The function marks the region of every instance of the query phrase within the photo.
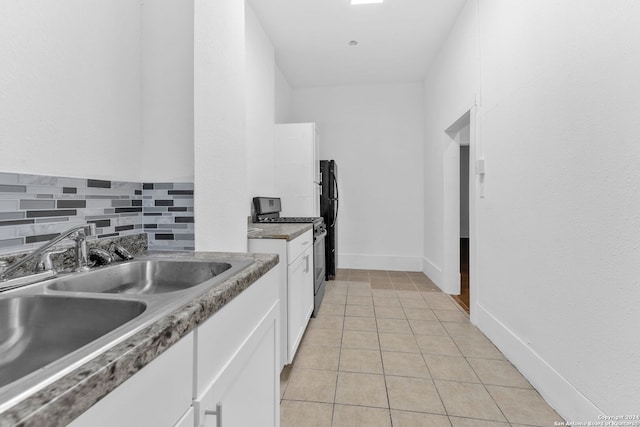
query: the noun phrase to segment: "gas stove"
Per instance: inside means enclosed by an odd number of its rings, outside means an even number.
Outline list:
[[[315,233],[319,230],[324,230],[324,219],[321,217],[280,217],[281,206],[281,202],[279,198],[274,198],[256,197],[253,199],[254,209],[254,223],[309,223],[313,224]]]

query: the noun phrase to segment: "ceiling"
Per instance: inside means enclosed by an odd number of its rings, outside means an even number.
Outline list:
[[[419,81],[425,78],[429,66],[466,0],[385,0],[383,4],[351,6],[350,0],[247,0],[258,17],[275,48],[277,63],[292,87],[302,87]],[[357,40],[358,46],[349,46],[350,40]]]

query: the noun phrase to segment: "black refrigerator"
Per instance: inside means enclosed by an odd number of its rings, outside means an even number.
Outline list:
[[[325,250],[326,280],[335,279],[336,271],[337,237],[337,220],[339,204],[339,198],[337,176],[337,163],[333,160],[320,160],[321,182],[320,207],[320,213],[324,220],[327,230],[327,234],[325,242]]]

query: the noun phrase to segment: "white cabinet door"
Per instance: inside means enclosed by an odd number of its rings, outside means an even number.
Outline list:
[[[313,246],[311,246],[303,256],[308,260],[308,266],[305,270],[302,298],[302,303],[304,318],[304,329],[305,331],[314,309],[314,281]]]
[[[194,403],[196,414],[196,427],[247,427],[252,426],[279,427],[279,377],[278,320],[279,304],[277,301],[244,342],[214,381]]]
[[[287,241],[283,239],[249,239],[248,247],[250,252],[255,253],[271,253],[279,255],[279,263],[274,269],[277,275],[277,280],[279,292],[280,306],[280,371],[287,364],[291,362],[288,358],[287,332],[288,330],[288,314],[287,310],[288,306],[287,274],[288,268],[287,259]]]
[[[293,360],[298,347],[306,328],[309,319],[313,310],[314,299],[313,301],[313,269],[312,246],[309,246],[289,267],[288,285],[289,289],[288,308],[289,315],[288,324],[288,344],[289,360]]]

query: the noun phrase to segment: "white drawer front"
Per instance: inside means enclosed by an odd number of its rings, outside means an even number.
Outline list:
[[[297,238],[296,238],[288,242],[288,264],[291,264],[293,262],[311,246],[313,245],[313,230],[309,230]]]

